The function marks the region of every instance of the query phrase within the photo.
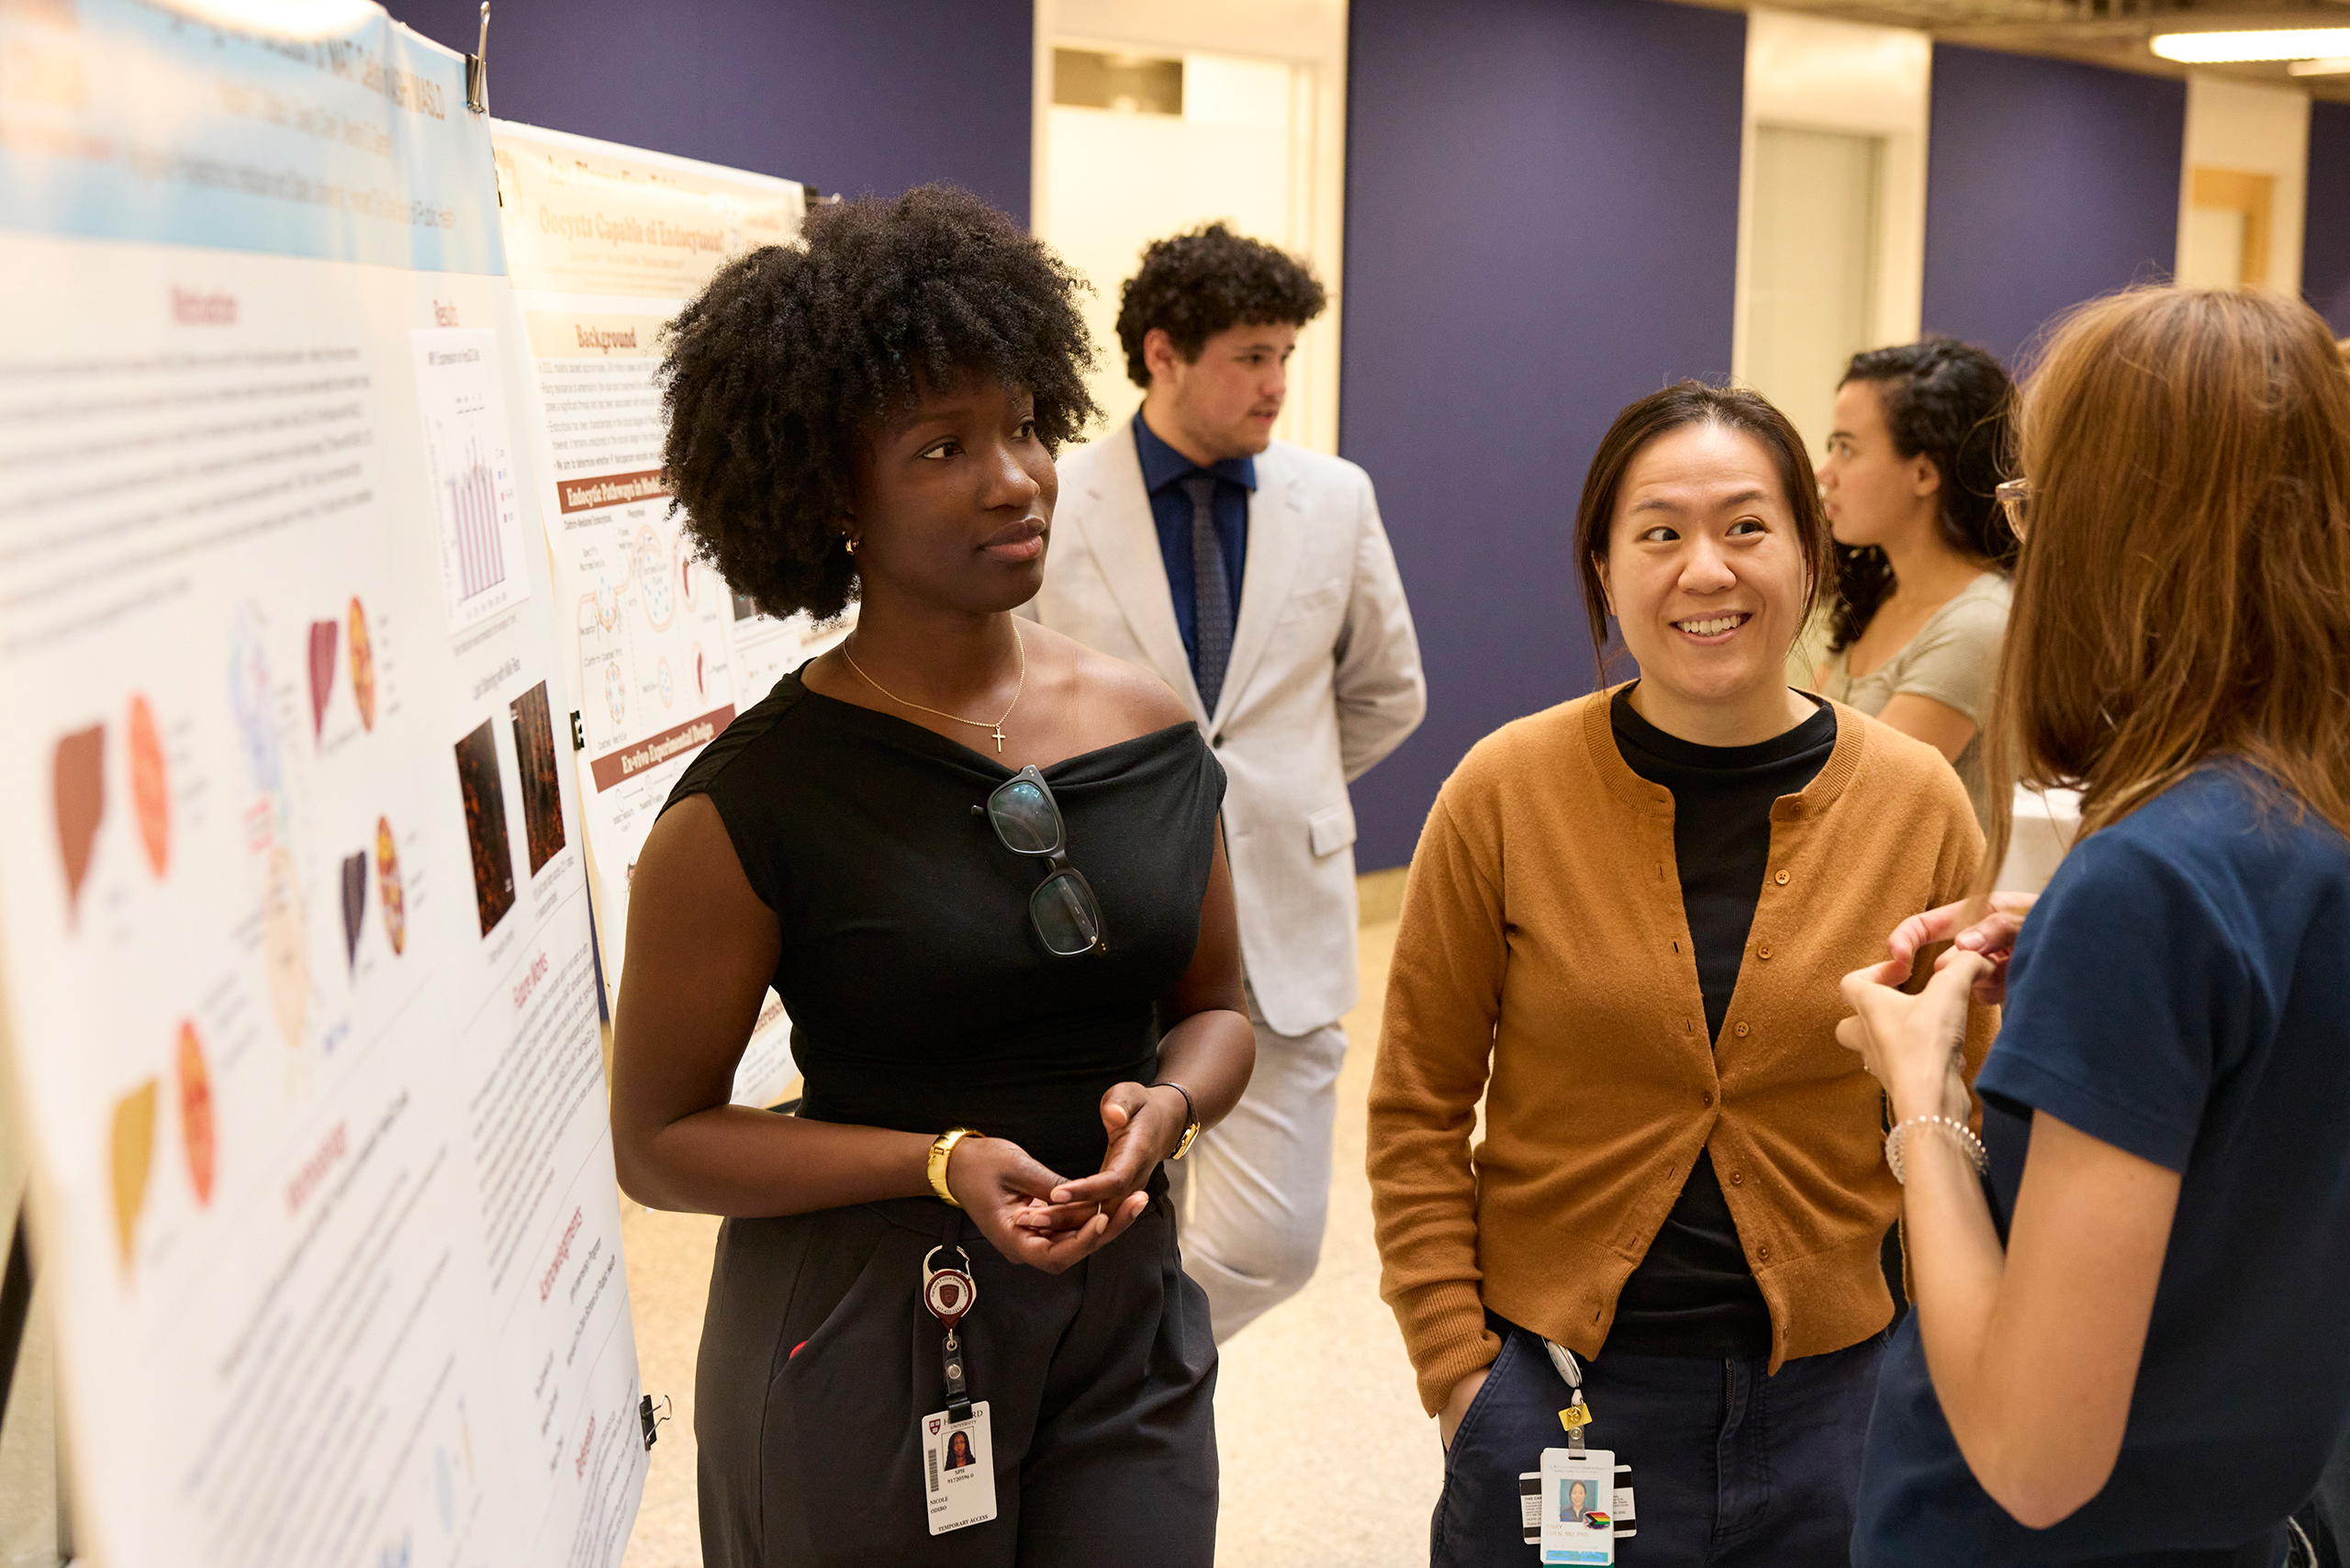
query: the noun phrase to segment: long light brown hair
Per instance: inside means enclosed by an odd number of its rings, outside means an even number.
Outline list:
[[[2167,288],[2135,289],[2081,306],[2054,333],[2028,385],[2018,433],[2030,507],[1992,727],[1992,777],[2083,789],[2082,831],[2111,825],[2216,755],[2253,762],[2295,800],[2350,835],[2350,375],[2323,320],[2285,295]],[[2009,796],[2000,790],[1988,868],[2001,864],[2009,835]]]

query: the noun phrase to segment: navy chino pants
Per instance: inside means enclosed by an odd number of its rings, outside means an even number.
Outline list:
[[[1884,1335],[1840,1351],[1789,1361],[1772,1377],[1763,1360],[1605,1355],[1583,1364],[1584,1394],[1594,1416],[1585,1441],[1631,1467],[1639,1534],[1617,1541],[1617,1563],[1641,1568],[1847,1568],[1860,1465]],[[1540,1450],[1567,1444],[1556,1415],[1570,1396],[1537,1335],[1488,1316],[1504,1346],[1447,1454],[1445,1484],[1431,1524],[1431,1568],[1528,1568],[1539,1557],[1522,1534],[1518,1475],[1539,1468]]]

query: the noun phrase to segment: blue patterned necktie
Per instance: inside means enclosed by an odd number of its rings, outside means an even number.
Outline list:
[[[1230,592],[1214,520],[1216,476],[1198,471],[1182,480],[1182,487],[1192,501],[1191,548],[1193,574],[1196,651],[1195,673],[1202,703],[1211,716],[1215,711],[1231,651],[1233,622]]]

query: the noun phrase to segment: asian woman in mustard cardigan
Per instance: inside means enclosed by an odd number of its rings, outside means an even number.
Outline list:
[[[1965,792],[1939,753],[1870,718],[1786,687],[1783,663],[1831,574],[1829,534],[1799,436],[1761,397],[1684,382],[1626,408],[1594,456],[1578,511],[1576,550],[1595,649],[1605,660],[1611,615],[1639,678],[1511,723],[1476,745],[1440,791],[1409,872],[1371,1102],[1370,1163],[1383,1284],[1448,1455],[1431,1543],[1438,1568],[1523,1560],[1518,1477],[1565,1440],[1560,1415],[1579,1378],[1587,1443],[1629,1466],[1639,1534],[1621,1560],[1646,1564],[1843,1565],[1876,1361],[1894,1310],[1879,1256],[1899,1194],[1883,1162],[1880,1090],[1836,1039],[1843,974],[1881,956],[1890,924],[1969,890],[1984,845]],[[1979,1060],[1994,1024],[1986,1011],[1969,1024],[1969,1060]]]

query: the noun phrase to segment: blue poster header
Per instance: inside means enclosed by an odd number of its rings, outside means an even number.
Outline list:
[[[6,90],[0,97],[0,228],[290,255],[431,271],[500,274],[505,272],[488,121],[464,107],[464,59],[407,30],[375,6],[352,6],[353,27],[329,39],[295,40],[246,34],[136,0],[21,0],[0,7],[0,57],[8,62]]]

